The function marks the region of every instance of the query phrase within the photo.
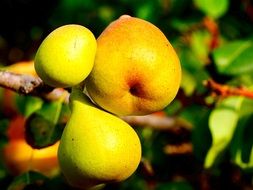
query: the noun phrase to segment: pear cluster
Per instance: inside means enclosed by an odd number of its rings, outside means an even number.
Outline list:
[[[66,25],[58,28],[48,35],[39,47],[35,57],[35,69],[44,82],[55,87],[72,87],[70,102],[71,116],[63,132],[58,151],[58,157],[61,170],[69,184],[75,187],[83,189],[97,189],[102,188],[104,184],[125,180],[135,172],[141,160],[141,145],[138,135],[130,125],[118,117],[128,115],[146,115],[160,110],[167,106],[176,96],[181,80],[181,69],[179,60],[176,53],[170,43],[160,29],[147,21],[126,15],[114,21],[102,32],[100,36],[96,39],[90,30],[81,25]]]

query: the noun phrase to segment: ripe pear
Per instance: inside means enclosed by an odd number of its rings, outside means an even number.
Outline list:
[[[94,59],[96,51],[96,40],[92,32],[87,28],[83,26],[75,24],[68,24],[60,27],[51,32],[43,41],[40,46],[35,56],[35,69],[40,78],[46,83],[54,87],[68,87],[76,85],[83,81],[88,75],[90,73],[94,63]]]
[[[92,187],[97,187],[105,183],[122,181],[130,176],[137,168],[141,158],[141,145],[138,136],[132,127],[118,117],[99,109],[92,104],[87,96],[79,89],[73,87],[70,98],[70,106],[72,111],[71,116],[63,132],[59,147],[58,154],[59,162],[61,170],[69,183],[73,186],[84,189],[88,189]]]
[[[94,66],[86,82],[86,87],[89,95],[93,100],[97,104],[104,109],[117,115],[143,115],[152,113],[161,110],[169,104],[175,97],[179,88],[181,79],[181,71],[180,62],[175,51],[166,37],[161,30],[148,21],[126,15],[124,15],[110,24],[101,34],[97,40],[97,51]]]

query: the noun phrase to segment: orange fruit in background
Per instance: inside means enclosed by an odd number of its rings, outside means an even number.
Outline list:
[[[19,74],[24,74],[33,76],[37,76],[37,74],[34,67],[34,61],[32,60],[28,60],[30,61],[25,61],[17,62],[11,65],[4,68],[4,70]]]
[[[57,174],[59,170],[57,154],[59,142],[51,146],[45,148],[39,149],[35,149],[28,145],[25,139],[24,135],[24,131],[25,119],[23,116],[19,115],[10,121],[9,127],[7,131],[7,136],[9,141],[3,149],[3,155],[5,163],[10,173],[14,175],[18,175],[30,170],[37,171],[49,177]]]

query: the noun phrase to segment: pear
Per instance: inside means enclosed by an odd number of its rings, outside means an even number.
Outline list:
[[[129,177],[137,168],[141,158],[141,145],[138,136],[132,127],[121,119],[94,106],[87,96],[78,88],[73,88],[70,97],[70,107],[72,111],[71,116],[63,132],[59,147],[58,153],[59,163],[63,174],[71,185],[79,188],[86,189],[99,187],[105,183],[122,181]]]
[[[142,19],[133,17],[127,15],[123,15],[118,19],[112,22],[101,34],[97,40],[97,50],[94,65],[92,70],[86,81],[86,87],[89,94],[93,101],[101,107],[106,110],[117,115],[145,115],[164,109],[175,97],[179,88],[181,80],[181,68],[179,59],[174,49],[166,37],[161,30],[151,23]]]
[[[91,71],[93,66],[97,47],[96,40],[92,32],[87,28],[81,25],[73,24],[68,24],[57,28],[48,35],[43,41],[40,45],[36,53],[35,60],[35,69],[40,78],[47,84],[54,87],[71,87],[76,85],[83,81],[87,77]]]

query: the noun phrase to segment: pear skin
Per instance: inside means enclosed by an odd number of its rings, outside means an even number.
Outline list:
[[[111,23],[101,34],[97,40],[97,50],[94,65],[92,71],[86,81],[87,90],[93,101],[104,109],[117,115],[145,115],[164,109],[175,97],[179,88],[181,80],[181,68],[179,59],[174,49],[162,31],[150,22],[137,18],[126,15],[123,16]]]
[[[43,41],[38,49],[36,53],[35,60],[35,69],[40,78],[47,84],[56,87],[71,87],[78,84],[84,80],[88,76],[92,69],[94,63],[94,59],[96,52],[96,46],[97,48],[96,40],[92,32],[87,28],[81,25],[73,24],[68,24],[57,28],[48,35]]]
[[[71,116],[63,132],[58,152],[59,162],[61,170],[69,183],[73,186],[84,189],[95,188],[100,186],[104,183],[117,182],[124,180],[130,176],[137,168],[141,158],[141,144],[138,136],[132,127],[121,119],[111,114],[97,108],[92,104],[87,96],[78,88],[73,88],[70,97],[70,106],[72,111]]]

